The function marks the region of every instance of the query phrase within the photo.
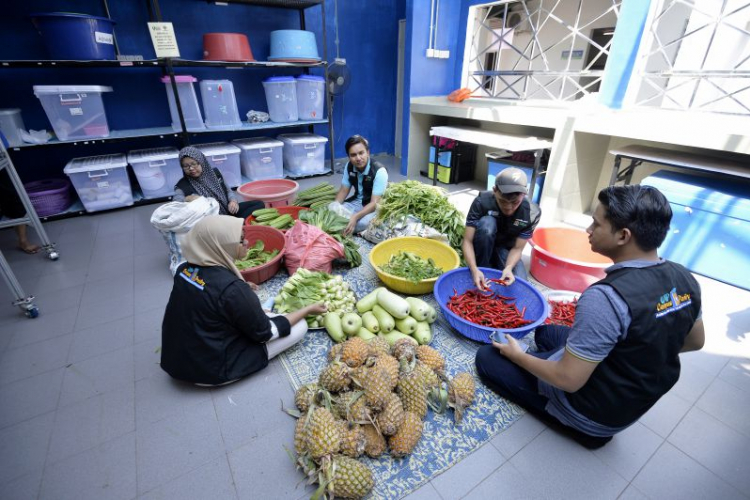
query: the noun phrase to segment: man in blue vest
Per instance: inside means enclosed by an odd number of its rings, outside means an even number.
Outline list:
[[[594,449],[602,446],[645,414],[678,380],[680,373],[680,353],[702,349],[705,337],[701,313],[701,294],[699,285],[689,271],[680,265],[658,258],[657,249],[666,237],[672,215],[669,203],[661,192],[649,186],[631,185],[605,188],[598,195],[599,204],[593,215],[593,221],[587,230],[592,250],[613,259],[614,264],[606,270],[606,277],[585,290],[578,301],[573,327],[546,325],[536,329],[535,340],[540,352],[525,353],[513,337],[505,336],[506,343],[480,347],[476,359],[478,374],[489,387],[568,435],[586,447]]]
[[[480,289],[486,289],[485,277],[479,267],[488,267],[502,270],[502,278],[508,285],[514,282],[516,276],[526,280],[526,271],[521,259],[523,249],[539,221],[541,214],[539,207],[526,198],[528,180],[526,174],[518,168],[511,167],[503,170],[496,177],[492,191],[484,191],[479,194],[472,204],[466,219],[466,226],[462,246],[464,258],[471,272],[474,284]]]
[[[364,231],[370,222],[376,215],[376,208],[378,202],[385,191],[388,180],[388,172],[382,164],[370,158],[370,149],[368,141],[360,135],[355,135],[346,140],[345,147],[349,160],[345,168],[340,189],[336,196],[336,201],[353,212],[351,219],[343,234],[347,235]],[[347,197],[353,187],[354,192],[351,196]]]

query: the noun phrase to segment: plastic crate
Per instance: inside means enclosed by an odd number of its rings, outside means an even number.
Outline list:
[[[105,155],[72,159],[64,168],[64,172],[70,179],[87,212],[93,212],[123,207],[133,205],[133,198],[131,186],[127,171],[127,162],[124,154]]]
[[[205,126],[210,129],[216,128],[239,127],[241,123],[234,91],[233,85],[230,80],[202,80],[200,83],[201,99],[205,116]]]
[[[271,179],[279,179],[284,177],[283,168],[283,149],[284,143],[278,140],[270,138],[262,137],[236,140],[231,143],[241,149],[240,160],[242,174],[252,181]]]
[[[51,125],[58,139],[62,141],[77,139],[90,139],[108,137],[110,132],[102,98],[102,93],[112,91],[112,87],[102,86],[33,86],[34,94],[39,98]]]
[[[231,144],[222,142],[215,143],[199,144],[195,146],[205,155],[210,165],[219,170],[224,178],[224,182],[228,188],[234,188],[242,184],[240,161],[240,148]]]
[[[145,198],[154,198],[174,195],[175,184],[184,176],[178,157],[178,149],[166,147],[164,148],[155,148],[130,151],[127,156],[128,162],[132,167]]]
[[[294,176],[299,176],[312,175],[326,173],[325,160],[325,149],[328,139],[322,136],[306,133],[300,133],[296,134],[283,134],[276,137],[284,143],[283,153],[284,167],[287,175]]]

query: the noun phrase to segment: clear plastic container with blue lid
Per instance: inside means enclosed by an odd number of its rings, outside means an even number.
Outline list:
[[[264,87],[268,109],[271,121],[279,123],[284,123],[298,121],[299,117],[297,100],[296,81],[294,77],[288,76],[283,77],[270,77],[262,81]]]

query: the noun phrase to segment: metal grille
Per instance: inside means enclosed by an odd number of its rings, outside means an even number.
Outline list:
[[[658,7],[650,27],[641,45],[640,84],[634,101],[637,106],[644,106],[735,114],[750,115],[750,4],[746,0],[663,0]]]
[[[621,0],[510,0],[472,7],[469,13],[469,25],[467,30],[470,40],[465,58],[464,85],[472,89],[475,95],[516,100],[541,99],[564,101],[575,100],[598,90],[604,71],[618,17]]]

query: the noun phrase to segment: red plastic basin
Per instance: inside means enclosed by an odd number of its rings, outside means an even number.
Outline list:
[[[299,213],[302,211],[309,210],[309,207],[287,206],[278,206],[280,207],[275,207],[279,213],[279,215],[283,215],[287,214],[291,215],[294,220],[299,220]],[[245,225],[250,225],[255,220],[255,216],[249,215],[245,220]],[[282,233],[286,233],[287,230],[281,230]]]
[[[295,194],[299,188],[299,184],[295,181],[284,179],[267,179],[246,183],[242,185],[237,189],[237,193],[247,201],[258,200],[263,201],[268,208],[275,207],[286,206],[290,204]]]
[[[275,275],[279,271],[285,251],[286,242],[283,233],[277,229],[265,226],[254,226],[244,225],[243,230],[244,236],[250,246],[252,246],[259,240],[263,241],[265,251],[279,250],[279,254],[268,262],[260,266],[239,271],[246,281],[258,284],[262,283]]]
[[[610,259],[592,251],[588,242],[588,235],[585,231],[571,228],[558,228],[551,227],[536,229],[530,241],[532,247],[530,273],[541,283],[551,288],[581,292],[595,282],[605,277],[605,269],[614,263]]]

